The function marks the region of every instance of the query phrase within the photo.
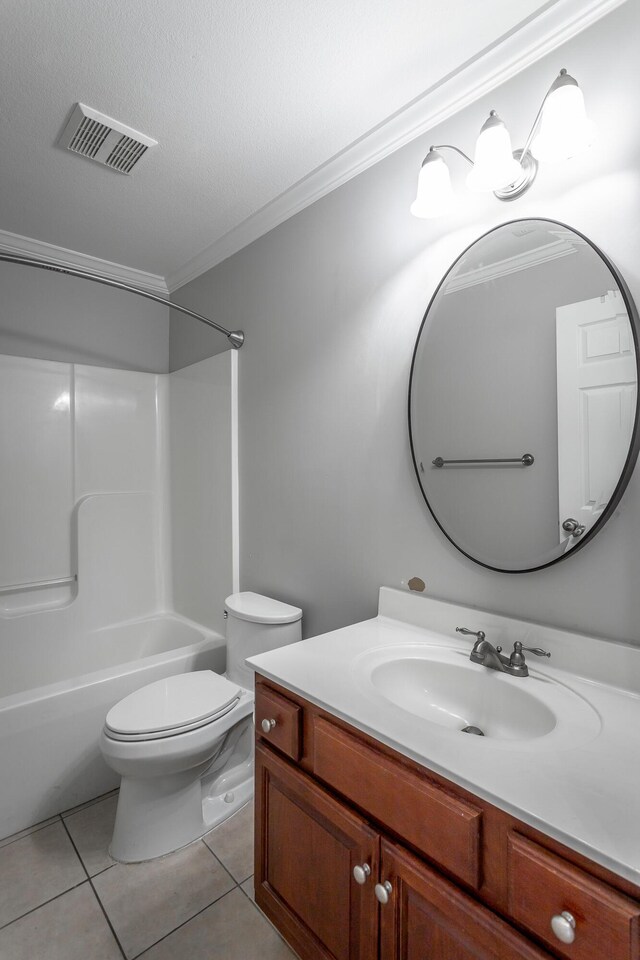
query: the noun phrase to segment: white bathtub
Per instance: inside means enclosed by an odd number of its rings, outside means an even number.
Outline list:
[[[125,695],[150,682],[177,673],[200,669],[224,672],[226,651],[224,637],[176,614],[165,614],[96,630],[66,659],[53,655],[23,670],[18,659],[4,666],[0,680],[0,839],[118,786],[118,776],[105,765],[97,741],[108,709]],[[24,688],[29,676],[29,690]]]

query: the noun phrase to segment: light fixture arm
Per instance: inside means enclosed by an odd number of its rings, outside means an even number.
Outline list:
[[[494,195],[498,200],[507,201],[515,199],[523,194],[532,184],[537,173],[537,162],[531,154],[527,153],[540,119],[545,102],[553,86],[553,84],[544,99],[535,120],[524,149],[513,154],[522,167],[522,175],[514,183],[503,189],[494,191]],[[452,150],[458,154],[473,168],[475,163],[464,151],[452,144],[431,145],[429,153],[445,149]],[[493,109],[490,113],[490,118],[497,115]]]
[[[539,126],[544,107],[550,94],[558,87],[558,81],[567,76],[567,72],[566,68],[561,68],[559,75],[553,82],[546,93],[542,101],[524,145],[522,149],[521,160],[528,153],[535,134]]]
[[[440,145],[434,145],[429,148],[429,152],[434,150],[439,151],[443,149],[448,149],[452,150],[456,152],[460,155],[473,167],[473,162],[471,158],[465,153],[457,147],[453,145],[449,144],[442,144]]]

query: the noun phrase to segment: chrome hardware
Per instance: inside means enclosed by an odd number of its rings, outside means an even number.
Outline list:
[[[261,727],[264,733],[266,734],[270,733],[272,729],[276,726],[276,719],[268,719],[266,718],[261,721]]]
[[[223,613],[223,619],[228,619],[228,611],[225,609]]]
[[[550,652],[548,652],[539,647],[533,648],[525,647],[521,645],[522,650],[535,654],[540,657],[545,657],[550,658],[551,656]],[[516,646],[519,642],[514,643],[514,651]]]
[[[471,661],[492,669],[503,672],[515,677],[525,677],[530,674],[525,659],[523,650],[542,657],[551,657],[550,653],[539,647],[533,648],[524,647],[520,641],[515,641],[513,651],[509,658],[502,654],[502,646],[495,647],[487,640],[484,631],[473,631],[464,627],[456,627],[456,632],[477,637],[470,655]]]
[[[478,726],[474,725],[467,725],[461,729],[461,732],[478,736],[484,737],[484,732]]]
[[[576,923],[575,919],[571,913],[567,911],[563,911],[560,915],[554,915],[551,920],[551,927],[556,937],[564,944],[570,944],[574,942],[575,938]]]
[[[525,454],[518,458],[505,458],[501,459],[497,458],[479,459],[444,459],[441,457],[436,457],[431,463],[436,467],[441,469],[444,465],[455,464],[520,464],[523,466],[531,466],[534,462],[534,456],[530,454]]]
[[[495,647],[487,640],[483,637],[478,639],[474,645],[470,655],[470,660],[490,668],[503,672],[509,672],[508,668],[509,660],[501,654],[502,646]]]
[[[384,884],[376,883],[374,890],[377,899],[382,905],[387,904],[393,891],[390,881],[385,881]]]
[[[153,292],[139,288],[115,279],[99,274],[76,268],[64,266],[34,257],[30,257],[0,251],[0,261],[6,261],[62,273],[70,275],[124,290],[165,305],[170,308],[193,318],[224,334],[235,349],[241,348],[245,339],[244,334],[241,330],[231,331],[214,321]]]
[[[508,662],[510,669],[507,670],[511,675],[523,677],[530,675],[526,663],[523,651],[531,652],[537,656],[550,658],[551,654],[540,647],[533,648],[525,647],[519,640],[514,643],[514,648]]]
[[[364,885],[371,874],[371,867],[366,863],[354,866],[353,871],[353,876],[356,882],[360,885]]]
[[[572,518],[568,518],[562,523],[562,527],[566,532],[571,533],[574,538],[577,538],[584,534],[586,527],[574,519]]]
[[[466,635],[471,635],[476,637],[478,641],[484,640],[486,635],[482,630],[476,632],[469,629],[465,627],[456,627],[456,632]]]

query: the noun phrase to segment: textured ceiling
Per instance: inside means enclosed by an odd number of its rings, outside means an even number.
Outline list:
[[[0,66],[0,229],[164,276],[172,273],[240,223],[548,3],[540,0],[346,0],[182,0],[1,0],[0,35],[3,39]],[[123,176],[55,146],[76,101],[84,103],[160,141],[131,177]]]

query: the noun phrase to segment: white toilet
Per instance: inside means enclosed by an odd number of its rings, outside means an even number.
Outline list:
[[[202,836],[244,804],[253,794],[254,745],[253,738],[254,675],[245,658],[301,640],[301,609],[248,591],[231,595],[225,602],[227,621],[227,669],[224,677],[207,670],[181,674],[146,685],[120,701],[108,712],[99,743],[106,762],[122,776],[113,837],[110,852],[114,859],[125,862],[143,861],[169,853]]]

